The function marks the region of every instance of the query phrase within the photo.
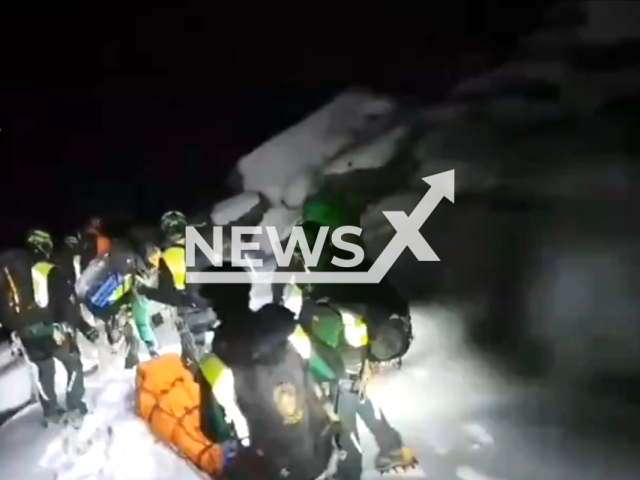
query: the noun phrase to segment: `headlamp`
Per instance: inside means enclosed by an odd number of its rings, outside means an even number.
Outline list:
[[[362,317],[348,311],[340,310],[344,327],[345,339],[350,346],[357,348],[362,347],[368,344],[368,336],[367,327]]]

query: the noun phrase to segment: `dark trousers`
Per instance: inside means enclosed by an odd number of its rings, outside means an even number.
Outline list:
[[[361,418],[367,428],[373,435],[380,451],[387,452],[402,447],[402,440],[398,432],[392,428],[381,411],[377,411],[372,403],[368,398],[361,402],[357,394],[347,391],[340,391],[338,398],[337,412],[342,422],[342,432],[340,436],[340,443],[347,456],[339,463],[337,477],[341,480],[359,480],[362,474],[362,456],[359,433],[357,426],[357,416]]]
[[[38,395],[45,415],[53,414],[58,408],[58,402],[55,387],[55,363],[54,359],[58,359],[64,367],[68,375],[67,383],[66,406],[68,410],[80,410],[84,413],[86,409],[83,399],[85,392],[83,370],[79,350],[75,348],[65,345],[54,351],[53,356],[45,359],[34,361],[38,371]]]

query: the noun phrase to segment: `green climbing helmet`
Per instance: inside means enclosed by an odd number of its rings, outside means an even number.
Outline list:
[[[26,238],[26,244],[32,251],[41,253],[48,257],[50,256],[53,250],[53,243],[51,235],[47,231],[38,229],[32,229],[27,233]]]
[[[170,241],[175,241],[184,237],[187,224],[186,216],[181,211],[167,211],[161,218],[160,223],[160,227],[166,238]]]
[[[324,197],[318,197],[309,200],[305,205],[302,214],[301,225],[312,224],[329,227],[330,232],[342,226],[349,225],[349,218],[344,205],[333,199]]]

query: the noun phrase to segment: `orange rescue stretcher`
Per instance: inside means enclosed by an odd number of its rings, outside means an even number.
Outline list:
[[[138,366],[136,382],[136,413],[148,424],[150,429],[155,436],[168,444],[202,471],[214,478],[222,476],[224,464],[224,453],[221,446],[212,442],[204,436],[201,429],[200,400],[200,387],[194,380],[190,371],[185,368],[178,354],[166,354]]]

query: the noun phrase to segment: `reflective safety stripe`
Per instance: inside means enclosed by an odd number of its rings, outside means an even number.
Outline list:
[[[109,303],[112,304],[119,299],[124,295],[130,291],[133,283],[133,274],[126,274],[122,282],[114,291],[111,295],[109,299]]]
[[[79,278],[80,278],[81,274],[81,267],[80,265],[81,259],[80,255],[74,255],[72,260],[75,276],[76,283]]]
[[[223,371],[227,369],[226,365],[215,355],[211,355],[200,362],[200,367],[205,377],[211,386],[215,388],[216,384],[221,376]]]
[[[312,351],[311,343],[309,337],[299,324],[297,325],[295,330],[288,338],[289,341],[303,358],[306,360],[310,359]]]
[[[18,290],[12,277],[6,266],[3,268],[3,272],[8,281],[11,292],[10,293],[10,298],[9,302],[10,306],[14,311],[15,313],[19,314],[21,310],[20,307],[20,296]]]
[[[179,290],[185,289],[186,271],[186,252],[184,247],[180,246],[174,246],[168,248],[163,252],[162,257],[172,274],[175,287]]]
[[[209,383],[212,387],[212,391],[218,403],[223,407],[228,419],[232,422],[235,428],[237,436],[241,439],[249,437],[248,423],[238,406],[235,391],[235,382],[233,372],[215,355],[211,355],[200,362],[200,369]]]
[[[47,262],[38,262],[31,268],[35,304],[36,303],[39,307],[44,308],[48,305],[49,301],[48,292],[48,286],[47,277],[54,265]]]

